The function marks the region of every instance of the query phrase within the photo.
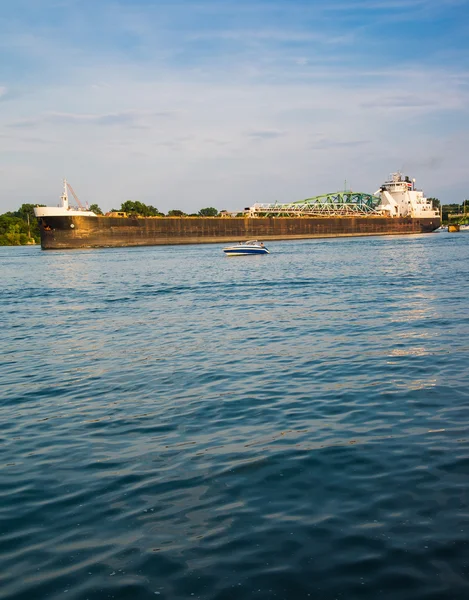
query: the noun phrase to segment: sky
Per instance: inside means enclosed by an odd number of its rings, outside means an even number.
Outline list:
[[[82,202],[97,203],[104,211],[119,207],[126,199],[148,203],[165,212],[177,208],[191,213],[208,206],[235,211],[259,202],[290,202],[346,188],[373,194],[393,170],[412,176],[428,197],[438,197],[442,203],[460,202],[469,196],[469,0],[166,0],[0,0],[0,213],[18,208],[22,203],[57,205],[65,176]]]

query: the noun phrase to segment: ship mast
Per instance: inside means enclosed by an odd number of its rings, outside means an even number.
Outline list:
[[[68,192],[68,186],[67,181],[68,180],[64,179],[64,189],[62,197],[61,195],[62,207],[67,210],[69,209]]]

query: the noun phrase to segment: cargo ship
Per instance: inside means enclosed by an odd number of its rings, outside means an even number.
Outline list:
[[[399,172],[393,173],[373,195],[346,190],[290,203],[255,204],[236,214],[226,214],[216,217],[142,217],[119,212],[98,215],[82,206],[72,188],[65,179],[60,204],[56,207],[35,207],[35,214],[39,223],[42,249],[67,249],[101,247],[116,247],[228,242],[244,241],[248,239],[277,240],[330,237],[430,233],[441,226],[440,213],[408,177]],[[71,206],[69,199],[69,190],[75,200],[77,206]]]

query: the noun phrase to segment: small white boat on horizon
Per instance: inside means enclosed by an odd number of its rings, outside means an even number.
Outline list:
[[[223,248],[223,252],[228,256],[263,254],[269,254],[269,250],[264,246],[263,242],[259,242],[256,240],[250,240],[252,241],[241,242],[236,245],[231,246]]]

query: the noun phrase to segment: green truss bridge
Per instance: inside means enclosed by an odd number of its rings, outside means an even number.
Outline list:
[[[276,216],[281,217],[304,216],[346,216],[369,215],[377,215],[382,214],[376,209],[380,203],[380,198],[371,194],[348,191],[344,191],[322,195],[291,203],[255,204],[247,209],[251,216]]]

